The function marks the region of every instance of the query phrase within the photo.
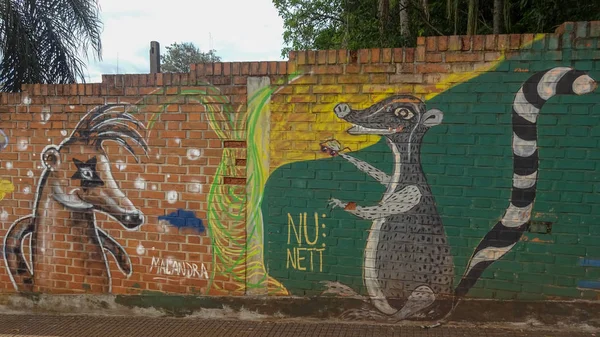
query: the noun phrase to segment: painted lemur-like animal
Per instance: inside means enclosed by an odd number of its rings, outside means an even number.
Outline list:
[[[58,145],[48,145],[41,154],[44,170],[40,177],[31,215],[16,220],[8,230],[4,238],[3,251],[5,265],[15,290],[27,292],[78,292],[89,291],[106,293],[112,290],[111,275],[107,253],[113,256],[121,272],[128,277],[132,272],[131,260],[127,252],[116,239],[97,225],[96,212],[104,213],[128,230],[135,230],[144,223],[144,215],[125,195],[119,187],[111,171],[109,158],[104,149],[105,141],[112,141],[122,146],[138,160],[132,145],[139,145],[147,155],[148,144],[138,131],[145,129],[145,125],[127,112],[128,106],[121,104],[110,104],[93,109],[82,118],[71,134]],[[65,280],[70,280],[78,285],[86,284],[89,289],[69,287]],[[70,258],[70,265],[65,265],[65,257]],[[61,265],[62,272],[57,265]]]
[[[393,154],[393,172],[391,176],[363,161],[344,153],[339,155],[387,187],[379,205],[362,207],[354,202],[343,202],[334,198],[330,200],[330,206],[339,207],[360,218],[373,221],[367,241],[364,256],[364,281],[372,304],[389,319],[400,320],[409,318],[438,319],[447,316],[452,310],[452,298],[459,298],[466,294],[487,267],[508,252],[519,240],[527,227],[535,197],[538,165],[537,134],[536,122],[539,111],[547,100],[556,95],[586,94],[596,89],[596,82],[584,73],[563,66],[534,74],[522,86],[515,96],[512,110],[514,167],[512,194],[509,205],[502,218],[483,239],[475,250],[457,287],[453,289],[454,268],[451,254],[441,219],[437,211],[433,195],[421,168],[420,157],[421,142],[428,129],[442,122],[443,113],[436,109],[426,110],[424,103],[413,96],[393,96],[363,110],[354,110],[347,104],[338,104],[333,111],[340,118],[355,125],[346,132],[350,134],[376,134],[384,137]]]

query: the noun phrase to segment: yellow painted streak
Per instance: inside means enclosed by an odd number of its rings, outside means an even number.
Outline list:
[[[351,102],[356,95],[350,94],[340,94],[336,95],[329,95],[337,98],[331,103],[318,104],[318,108],[309,108],[309,112],[296,112],[296,106],[307,103],[271,103],[271,112],[270,173],[288,163],[326,158],[330,155],[320,152],[320,143],[332,138],[336,139],[345,147],[349,147],[351,151],[358,151],[374,144],[380,140],[380,136],[372,135],[350,135],[345,131],[353,126],[352,124],[337,118],[333,111],[334,107],[340,102]],[[354,109],[364,109],[394,93],[392,87],[385,92],[370,95],[370,99],[357,103],[350,103]]]
[[[271,103],[270,173],[283,165],[294,162],[327,158],[327,154],[320,152],[319,143],[332,138],[336,139],[345,147],[349,147],[351,151],[358,151],[374,144],[380,140],[380,136],[370,135],[352,136],[345,131],[353,125],[336,117],[332,110],[337,103],[349,102],[353,109],[364,109],[371,105],[399,92],[406,93],[407,85],[389,84],[391,85],[370,85],[375,93],[368,94],[368,98],[358,103],[353,103],[360,94],[339,94],[335,99],[331,99],[332,103],[312,104],[308,112],[296,112],[298,106],[307,106],[307,103]],[[427,101],[459,84],[466,82],[485,72],[493,71],[507,58],[503,50],[500,57],[496,60],[477,65],[473,71],[461,73],[453,73],[445,75],[440,82],[433,85],[415,86],[412,91],[416,95],[418,91],[424,93],[420,96]],[[521,47],[527,47],[544,38],[546,34],[536,34],[531,42]],[[328,95],[328,97],[335,97],[335,95]]]
[[[5,195],[11,193],[14,191],[14,186],[12,183],[12,182],[5,180],[0,180],[0,200],[4,199]]]

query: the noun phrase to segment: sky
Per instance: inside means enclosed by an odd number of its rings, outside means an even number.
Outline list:
[[[91,53],[88,65],[88,75],[87,82],[101,82],[101,74],[149,73],[149,54],[150,42],[154,40],[160,43],[161,54],[165,53],[167,46],[174,42],[192,42],[204,52],[214,48],[223,61],[271,61],[282,60],[281,51],[283,44],[283,21],[279,16],[271,0],[166,0],[161,1],[151,0],[99,0],[103,24],[102,43],[102,62],[94,60]]]

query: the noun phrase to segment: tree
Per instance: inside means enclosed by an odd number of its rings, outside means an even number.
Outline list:
[[[477,30],[479,12],[478,7],[478,0],[469,0],[468,5],[468,12],[467,17],[468,17],[466,34],[468,35],[472,35],[476,34]]]
[[[101,60],[101,32],[102,24],[99,17],[99,7],[96,0],[2,0],[0,6],[0,90],[14,92],[20,91],[21,84],[30,83],[74,83],[79,79],[85,82],[84,71],[86,67],[82,57],[87,59],[90,46],[96,56]]]
[[[399,10],[400,30],[400,34],[404,39],[408,40],[410,37],[410,33],[409,6],[409,0],[400,0],[399,3]]]
[[[504,7],[503,0],[494,0],[493,15],[493,34],[500,34],[502,29],[501,27],[502,23],[502,15],[504,10],[503,9]]]
[[[166,72],[190,72],[190,64],[203,63],[218,62],[222,59],[216,55],[216,50],[211,50],[205,53],[200,51],[201,50],[192,43],[174,43],[166,47],[166,53],[161,56],[161,71]]]
[[[352,49],[390,47],[406,47],[415,46],[417,36],[481,34],[491,34],[495,31],[511,34],[528,33],[546,33],[553,32],[557,26],[566,21],[587,21],[600,20],[600,1],[559,0],[370,0],[272,0],[284,22],[284,47],[281,55],[286,57],[290,50]]]

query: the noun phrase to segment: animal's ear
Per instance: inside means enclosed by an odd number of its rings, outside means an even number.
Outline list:
[[[423,125],[427,127],[432,127],[441,124],[441,123],[443,119],[443,113],[441,110],[435,109],[429,109],[423,116]]]
[[[58,150],[54,147],[49,147],[42,152],[42,161],[45,167],[52,171],[55,171],[60,164],[60,155]]]

